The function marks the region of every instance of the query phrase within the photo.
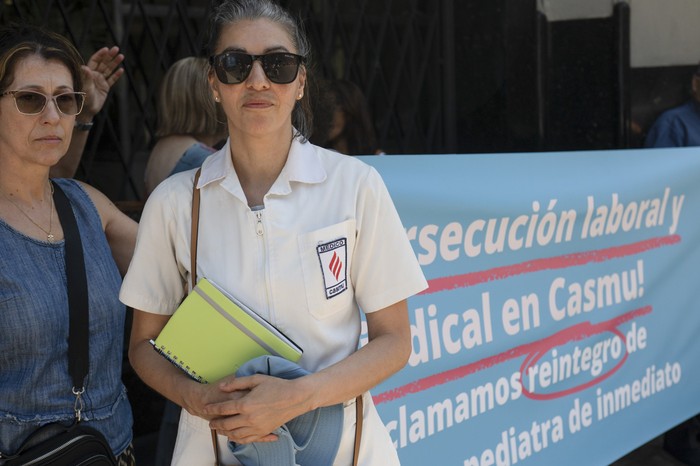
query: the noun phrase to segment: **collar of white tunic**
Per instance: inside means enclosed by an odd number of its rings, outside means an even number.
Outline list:
[[[323,182],[327,178],[327,174],[317,152],[317,147],[307,141],[302,143],[297,136],[292,142],[286,163],[278,179],[271,188],[270,193],[283,195],[291,192],[290,182],[315,183]],[[226,144],[217,152],[206,159],[202,166],[202,170],[197,187],[201,188],[212,182],[223,180],[221,184],[228,184],[228,180],[236,186],[240,186],[230,155],[230,139],[227,139]]]

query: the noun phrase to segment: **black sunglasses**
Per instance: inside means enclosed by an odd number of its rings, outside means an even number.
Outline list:
[[[305,61],[304,56],[284,52],[259,55],[252,55],[240,52],[229,51],[215,56],[210,57],[210,64],[214,69],[217,77],[223,84],[239,84],[246,80],[250,74],[255,60],[259,60],[267,78],[272,82],[278,84],[288,84],[296,79],[300,65]]]

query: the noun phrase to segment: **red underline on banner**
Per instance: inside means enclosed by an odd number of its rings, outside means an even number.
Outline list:
[[[503,266],[481,271],[429,280],[429,287],[419,294],[428,294],[476,285],[482,283],[506,278],[518,275],[546,270],[560,269],[564,268],[609,260],[633,255],[650,250],[679,243],[681,239],[680,235],[668,235],[670,236],[658,237],[625,245],[547,258],[542,258],[511,265]]]
[[[539,351],[544,347],[552,347],[565,344],[571,341],[577,341],[604,331],[614,329],[620,325],[652,312],[652,306],[646,306],[618,316],[612,319],[595,324],[588,322],[583,322],[564,329],[546,338],[522,345],[503,352],[451,370],[429,376],[374,396],[373,400],[376,405],[394,400],[413,393],[417,393],[440,385],[460,379],[471,374],[518,357],[530,355]]]

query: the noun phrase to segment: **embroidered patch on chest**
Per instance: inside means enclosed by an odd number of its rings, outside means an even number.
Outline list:
[[[320,262],[324,283],[326,298],[329,299],[341,293],[347,289],[347,274],[346,270],[347,260],[347,238],[342,238],[324,244],[318,245],[316,249]]]

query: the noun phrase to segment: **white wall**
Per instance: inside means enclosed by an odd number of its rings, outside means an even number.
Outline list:
[[[631,67],[667,66],[672,65],[696,65],[700,60],[700,0],[630,0],[631,12]]]
[[[700,62],[700,0],[627,0],[630,6],[631,16],[631,35],[630,39],[632,67],[651,67],[681,65],[694,65]],[[538,7],[552,21],[599,18],[611,16],[614,4],[621,0],[539,0]]]
[[[613,0],[538,0],[538,9],[546,15],[549,21],[555,21],[575,19],[587,19],[605,17],[611,16],[613,7]]]

